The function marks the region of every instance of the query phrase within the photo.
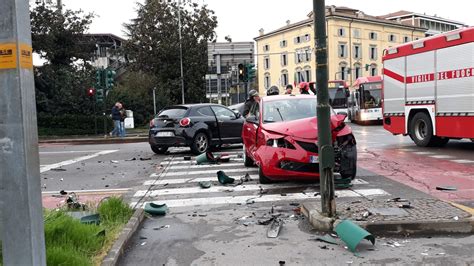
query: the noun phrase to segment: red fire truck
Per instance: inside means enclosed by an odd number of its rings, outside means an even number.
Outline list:
[[[383,117],[384,128],[394,134],[409,135],[418,146],[443,146],[451,139],[458,139],[467,138],[474,141],[474,27],[468,27],[408,43],[385,50],[383,58]]]

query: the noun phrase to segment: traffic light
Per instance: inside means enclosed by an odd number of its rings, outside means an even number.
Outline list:
[[[238,67],[239,82],[240,81],[244,81],[245,73],[245,68],[243,64],[239,64]]]
[[[255,65],[253,64],[246,64],[246,68],[244,80],[247,81],[252,81],[255,77],[256,70],[254,69]]]
[[[116,72],[110,69],[105,70],[106,74],[105,86],[107,89],[111,89],[114,85],[115,78]]]
[[[103,76],[102,69],[97,69],[96,72],[96,86],[97,88],[101,88],[103,83],[102,84],[103,78]]]
[[[94,96],[96,91],[95,90],[94,88],[88,88],[87,90],[87,94],[89,97],[93,97]]]
[[[104,90],[102,89],[97,89],[96,92],[95,97],[96,95],[96,102],[98,103],[102,103],[104,100]]]

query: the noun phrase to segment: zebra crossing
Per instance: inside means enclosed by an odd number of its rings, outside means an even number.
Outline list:
[[[219,164],[196,165],[194,157],[189,160],[184,160],[183,154],[175,154],[170,156],[162,161],[162,171],[150,175],[150,179],[143,182],[141,186],[137,189],[132,197],[131,206],[143,207],[147,202],[153,202],[159,204],[166,203],[169,208],[228,205],[240,205],[270,202],[299,201],[319,199],[319,184],[313,183],[290,182],[267,184],[260,184],[258,180],[258,167],[244,167],[241,155],[242,151],[235,149],[214,154],[214,155],[225,154],[230,157],[230,162]],[[371,188],[366,180],[355,178],[352,189],[336,190],[336,196],[340,198],[389,196],[388,192],[378,188]],[[225,186],[219,183],[216,174],[220,169],[236,180],[233,184]],[[213,183],[210,188],[201,188],[198,182],[209,181]],[[240,179],[248,174],[245,182]]]

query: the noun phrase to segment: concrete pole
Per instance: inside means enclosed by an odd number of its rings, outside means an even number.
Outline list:
[[[185,97],[184,80],[183,61],[182,42],[182,34],[181,15],[181,2],[182,1],[178,0],[178,9],[179,37],[179,43],[180,57],[180,61],[181,87],[182,104],[185,104]]]
[[[156,87],[154,87],[153,90],[153,99],[154,111],[154,115],[155,115],[157,114],[156,109],[156,94],[155,90],[156,92]]]
[[[31,32],[28,1],[20,0],[1,0],[0,5],[0,164],[0,214],[3,255],[3,265],[46,265],[41,189],[40,180],[37,124],[35,94],[32,59]]]
[[[218,100],[218,104],[222,104],[222,96],[221,89],[222,91],[221,77],[221,61],[220,54],[216,54],[216,63],[217,69],[216,67],[217,81],[217,86]]]
[[[320,181],[322,213],[330,217],[334,217],[336,213],[336,207],[333,175],[334,163],[334,149],[332,145],[331,131],[330,122],[331,108],[329,104],[328,81],[327,60],[326,20],[325,17],[325,0],[313,0],[314,29],[316,54],[316,62],[317,100],[317,113],[318,135],[318,145]]]

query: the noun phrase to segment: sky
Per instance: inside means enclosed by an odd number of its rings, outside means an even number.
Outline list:
[[[224,41],[225,36],[230,35],[233,41],[251,41],[258,36],[259,29],[263,28],[265,32],[269,32],[285,25],[286,21],[296,22],[307,18],[307,14],[312,10],[312,1],[308,0],[239,0],[235,1],[225,0],[190,0],[194,2],[207,4],[210,9],[214,10],[218,19],[218,26],[216,30],[219,41]],[[462,22],[469,25],[474,25],[474,16],[472,15],[471,0],[453,0],[449,1],[433,0],[325,0],[326,5],[344,6],[360,10],[369,15],[382,15],[402,10],[406,10],[418,13],[424,13]],[[127,23],[136,16],[137,0],[62,0],[67,9],[81,9],[87,12],[93,12],[97,15],[90,29],[90,33],[111,33],[124,38],[123,23]]]

